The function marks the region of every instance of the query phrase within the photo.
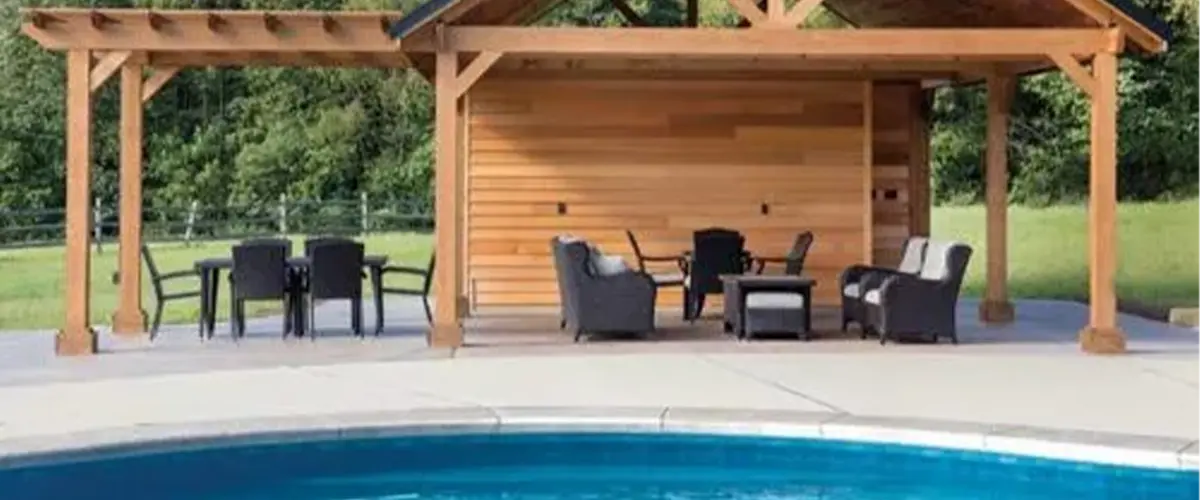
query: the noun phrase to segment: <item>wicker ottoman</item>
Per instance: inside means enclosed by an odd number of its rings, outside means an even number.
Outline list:
[[[809,332],[805,329],[805,302],[802,294],[790,292],[752,292],[746,295],[745,306],[745,331],[748,338],[757,333],[790,333],[807,340]]]

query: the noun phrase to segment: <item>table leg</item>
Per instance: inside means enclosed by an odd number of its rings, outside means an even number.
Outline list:
[[[213,268],[209,279],[210,291],[209,306],[206,319],[208,323],[207,330],[208,338],[212,338],[215,333],[215,324],[219,302],[218,302],[220,283],[220,269]]]
[[[200,306],[198,326],[199,330],[199,335],[202,341],[207,337],[206,333],[208,326],[208,317],[210,288],[209,269],[201,269],[199,274],[200,282]]]
[[[811,333],[811,319],[813,306],[812,305],[812,287],[805,287],[802,292],[802,296],[804,297],[804,318],[805,340],[808,340],[809,336]]]
[[[383,311],[382,276],[382,268],[378,266],[370,266],[370,273],[375,311],[375,336],[381,335],[383,328],[383,323],[384,315]]]
[[[736,305],[738,313],[737,338],[742,339],[746,337],[746,328],[745,305],[747,292],[746,287],[739,284],[737,296],[738,300]]]

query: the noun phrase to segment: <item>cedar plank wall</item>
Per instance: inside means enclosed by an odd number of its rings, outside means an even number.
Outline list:
[[[927,160],[928,136],[924,133],[925,125],[921,110],[923,94],[919,84],[915,82],[876,82],[874,86],[873,105],[873,220],[874,258],[877,265],[893,266],[898,264],[904,240],[911,234],[928,234],[928,203],[920,203],[928,198],[928,177]]]
[[[605,80],[531,79],[488,76],[470,91],[468,251],[468,277],[477,306],[552,305],[558,299],[549,249],[552,236],[566,232],[589,238],[607,252],[622,254],[631,265],[635,263],[624,230],[633,229],[646,254],[671,254],[690,248],[692,230],[721,224],[744,232],[751,252],[784,255],[798,231],[812,229],[817,237],[805,267],[820,282],[814,293],[818,303],[837,303],[836,274],[847,265],[864,260],[864,227],[864,83],[860,81],[819,82],[745,77],[738,80]],[[659,306],[678,308],[681,301],[678,287],[660,292]],[[761,215],[761,203],[770,204],[770,215]],[[566,214],[558,215],[559,202],[565,204]]]

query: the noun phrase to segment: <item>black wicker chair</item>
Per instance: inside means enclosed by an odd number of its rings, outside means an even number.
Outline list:
[[[688,263],[688,274],[685,286],[685,307],[684,316],[686,320],[694,321],[702,315],[706,294],[724,294],[724,285],[718,276],[726,274],[744,274],[751,269],[751,258],[744,248],[744,237],[736,231],[720,228],[709,228],[693,232],[693,250]]]
[[[155,339],[159,330],[165,303],[169,301],[202,297],[200,289],[181,291],[166,292],[165,283],[184,278],[199,278],[199,274],[195,268],[186,270],[161,273],[147,245],[141,244],[141,253],[149,272],[150,281],[155,298],[155,309],[149,332],[151,340]],[[204,324],[209,318],[200,317],[201,326],[200,331],[204,333]]]
[[[294,304],[293,289],[293,279],[286,262],[291,242],[283,243],[287,240],[257,240],[240,243],[232,248],[233,264],[229,279],[231,286],[231,322],[234,339],[245,336],[245,301],[279,300],[284,308],[282,336],[286,336],[292,329]]]
[[[892,274],[883,279],[879,288],[867,292],[863,298],[868,324],[873,332],[879,333],[881,345],[890,338],[912,334],[930,335],[935,343],[940,337],[949,337],[954,344],[958,342],[956,331],[956,314],[957,300],[972,251],[967,244],[956,242],[930,241],[926,249],[925,258],[919,273],[915,275],[900,273]]]
[[[315,321],[315,304],[317,300],[350,300],[351,329],[356,336],[363,336],[362,317],[362,275],[364,248],[362,244],[352,241],[327,241],[311,247],[310,261],[303,290],[307,315],[306,330],[311,339],[315,340],[317,332]]]
[[[601,333],[638,333],[649,335],[655,330],[655,302],[657,289],[652,279],[648,274],[633,269],[609,275],[602,275],[594,268],[592,262],[594,250],[583,240],[554,238],[551,243],[562,304],[562,311],[567,325],[574,333],[574,339],[577,343],[583,336]]]
[[[757,265],[755,273],[761,275],[768,264],[784,264],[784,274],[789,275],[798,275],[802,274],[805,260],[814,240],[814,234],[810,231],[806,231],[797,235],[792,247],[788,254],[784,258],[774,257],[755,257],[752,259]]]
[[[879,287],[884,279],[894,274],[917,274],[922,266],[928,241],[926,237],[914,236],[908,238],[905,243],[901,260],[896,268],[891,268],[856,264],[845,269],[839,276],[839,289],[841,293],[842,313],[841,331],[845,332],[851,322],[858,323],[862,331],[862,338],[866,338],[869,332],[869,326],[866,321],[865,309],[862,300],[866,293]]]
[[[656,256],[643,254],[640,246],[632,230],[626,230],[626,234],[636,259],[639,271],[650,275],[657,289],[669,287],[684,287],[688,271],[688,262],[686,256],[682,255],[672,256]],[[647,268],[647,264],[655,265],[661,263],[671,263],[677,267],[678,271],[664,272],[650,272]],[[685,319],[688,306],[686,300],[686,294],[684,294],[684,303]]]
[[[429,300],[429,292],[431,288],[434,270],[436,263],[436,255],[431,255],[426,269],[402,266],[385,266],[382,270],[382,275],[397,274],[418,277],[422,285],[416,288],[412,287],[382,286],[381,290],[383,294],[391,294],[421,297],[427,321],[432,325],[432,313]],[[377,332],[381,329],[377,328]]]

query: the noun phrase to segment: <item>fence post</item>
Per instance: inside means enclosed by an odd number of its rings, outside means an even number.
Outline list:
[[[285,235],[288,233],[287,216],[287,198],[286,194],[280,194],[278,210],[278,230],[281,235]]]
[[[101,209],[101,203],[99,198],[95,198],[93,201],[93,222],[92,226],[93,240],[97,253],[102,253],[102,246],[101,242],[102,238],[102,229],[103,217]]]
[[[185,246],[190,246],[192,240],[194,235],[194,228],[196,220],[196,216],[198,207],[198,200],[193,200],[190,205],[186,221],[185,236],[184,235],[185,242]]]
[[[362,192],[360,195],[360,219],[362,236],[366,236],[369,231],[369,218],[368,196],[366,192]]]

